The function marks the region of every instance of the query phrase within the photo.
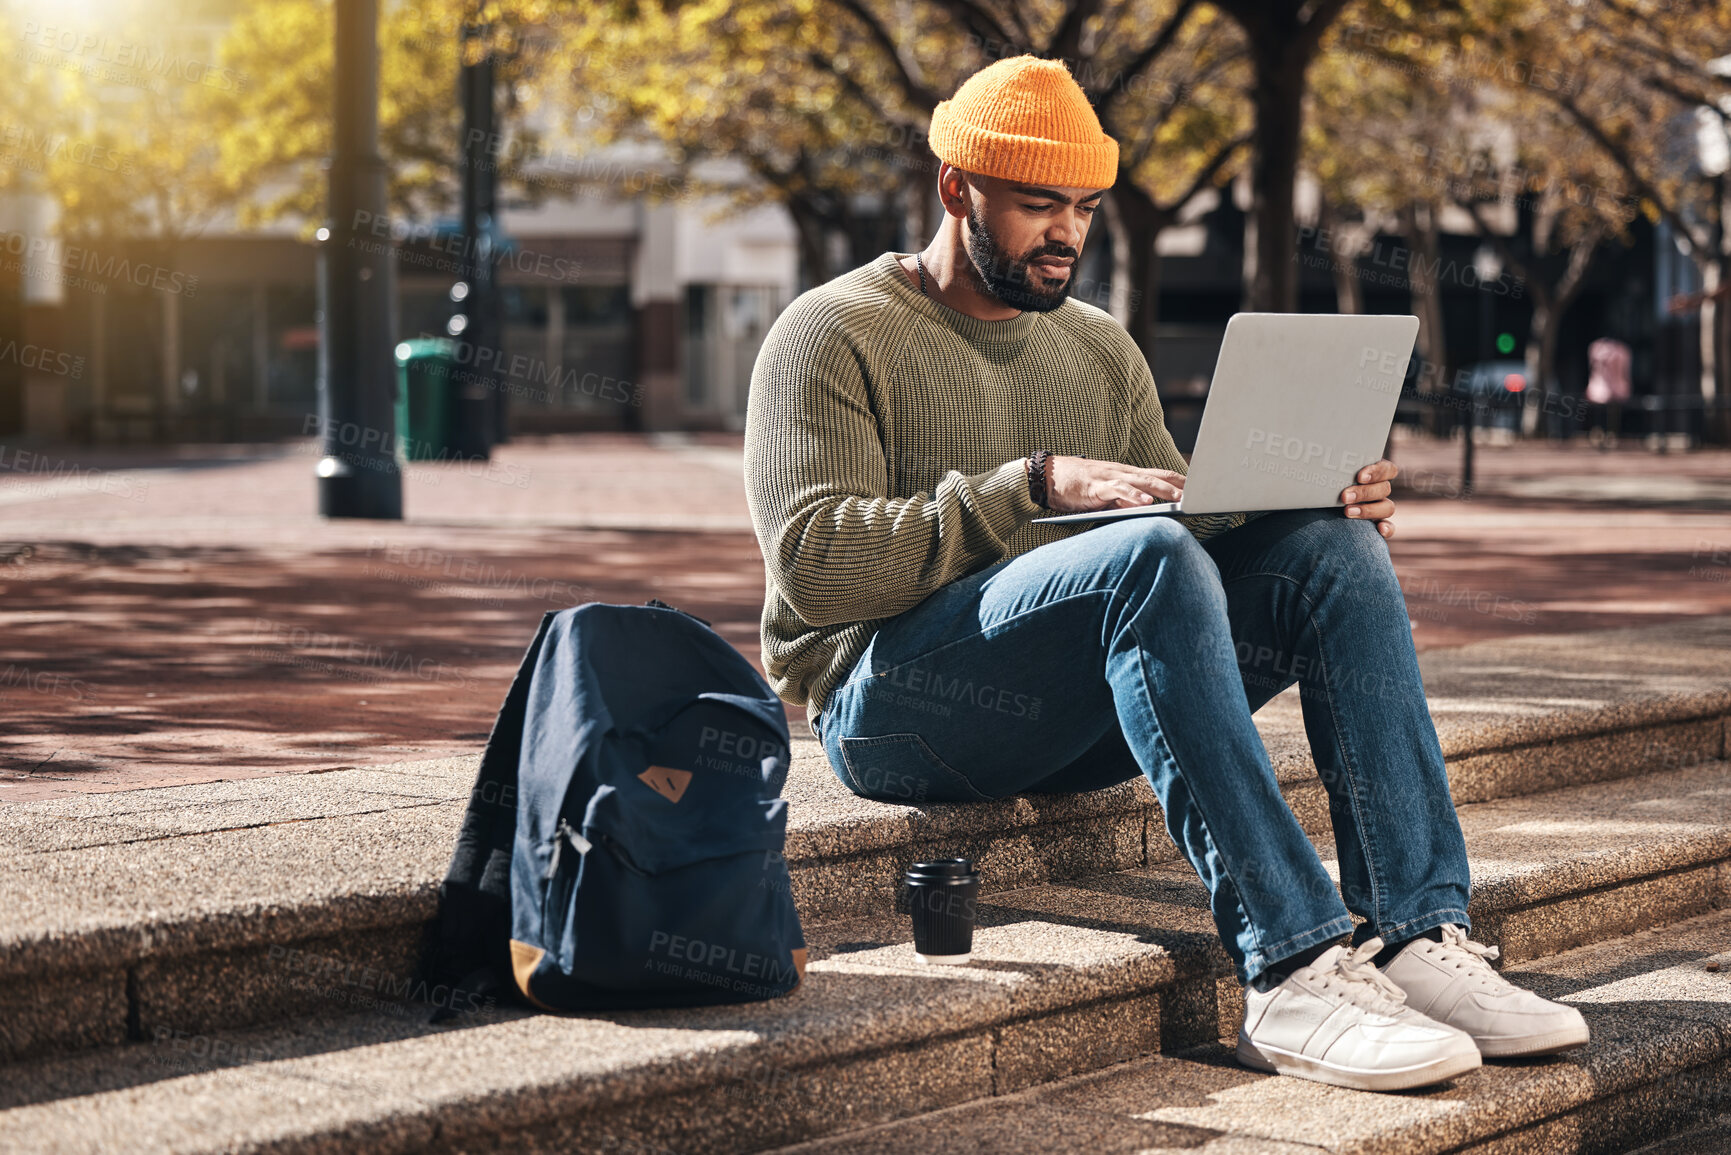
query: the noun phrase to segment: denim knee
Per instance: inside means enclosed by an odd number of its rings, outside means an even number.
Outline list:
[[[1305,582],[1314,596],[1332,592],[1343,592],[1354,601],[1366,604],[1387,604],[1390,599],[1405,604],[1386,543],[1372,520],[1345,517],[1336,510],[1302,511],[1303,524],[1295,530],[1309,576]]]
[[[1089,533],[1101,539],[1103,568],[1120,584],[1140,571],[1169,563],[1187,567],[1213,564],[1195,538],[1176,518],[1149,516],[1105,524]]]
[[[1177,519],[1155,516],[1108,524],[1090,533],[1108,535],[1100,578],[1116,592],[1140,603],[1158,584],[1161,588],[1161,603],[1164,611],[1181,611],[1186,603],[1192,610],[1215,609],[1224,615],[1226,603],[1218,569],[1192,533]]]

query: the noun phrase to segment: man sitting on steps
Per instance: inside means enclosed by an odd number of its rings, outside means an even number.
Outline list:
[[[1163,807],[1169,833],[1206,883],[1220,940],[1248,989],[1238,1055],[1247,1065],[1370,1090],[1436,1083],[1494,1056],[1541,1054],[1586,1043],[1581,1014],[1508,984],[1486,962],[1496,952],[1467,938],[1468,865],[1389,552],[1392,462],[1370,464],[1341,496],[1345,509],[1121,520],[1086,529],[1031,524],[1038,515],[1176,500],[1186,468],[1167,431],[1146,359],[1108,314],[1066,296],[1093,216],[1117,175],[1117,150],[1063,64],[1023,57],[990,64],[933,113],[930,135],[946,219],[922,253],[890,254],[799,297],[772,326],[751,380],[746,449],[747,493],[768,576],[762,634],[765,666],[779,694],[806,707],[837,777],[857,795],[899,803],[976,802],[1023,792],[1086,792],[1146,775]],[[1341,881],[1338,891],[1283,798],[1251,713],[1296,681],[1313,758],[1328,793]]]

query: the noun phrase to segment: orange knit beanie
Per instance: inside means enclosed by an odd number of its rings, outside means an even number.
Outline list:
[[[950,100],[940,103],[932,114],[929,142],[938,158],[964,171],[1025,183],[1084,188],[1109,188],[1117,177],[1118,143],[1106,135],[1084,93],[1062,62],[1027,55],[996,61],[967,79]]]

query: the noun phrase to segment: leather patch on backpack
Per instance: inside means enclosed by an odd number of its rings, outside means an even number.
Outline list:
[[[530,979],[545,954],[544,950],[512,939],[509,944],[514,979],[523,995],[536,1006],[545,1010],[553,1010],[534,996],[530,989]]]
[[[637,777],[653,790],[673,803],[678,803],[689,785],[692,775],[691,771],[661,766],[651,766]]]

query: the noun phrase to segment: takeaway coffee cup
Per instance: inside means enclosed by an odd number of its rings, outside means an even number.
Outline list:
[[[968,859],[956,858],[914,864],[905,876],[909,909],[912,919],[916,956],[921,963],[947,965],[966,963],[970,956],[981,877]]]

